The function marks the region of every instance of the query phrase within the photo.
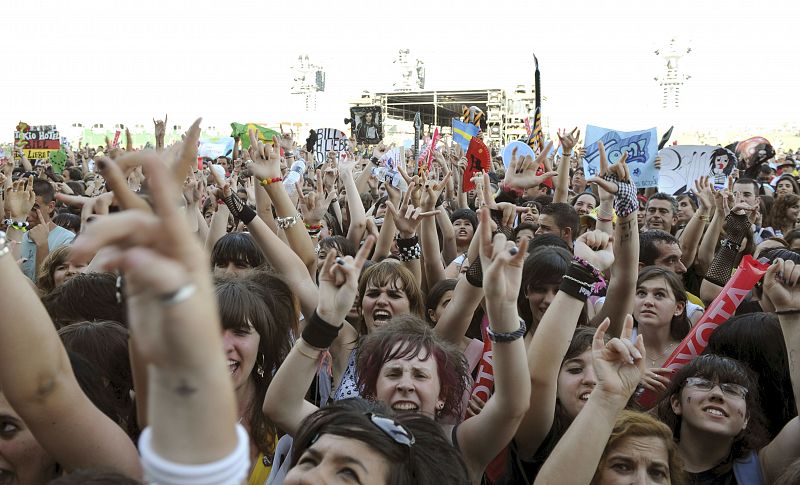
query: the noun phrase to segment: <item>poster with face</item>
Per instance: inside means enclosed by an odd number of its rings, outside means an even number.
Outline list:
[[[352,130],[357,143],[373,144],[377,144],[383,139],[382,111],[380,106],[370,106],[366,107],[350,107]]]
[[[679,145],[662,149],[657,153],[661,158],[661,168],[658,183],[658,191],[674,195],[678,195],[691,191],[695,180],[702,176],[708,176],[711,183],[718,189],[724,188],[727,184],[727,178],[735,168],[736,162],[736,156],[730,151],[723,147],[707,146]]]

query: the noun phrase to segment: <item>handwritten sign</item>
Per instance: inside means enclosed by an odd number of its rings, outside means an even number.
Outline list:
[[[661,172],[658,184],[659,191],[674,195],[678,195],[689,192],[693,186],[693,182],[702,176],[709,176],[710,182],[718,189],[724,188],[727,184],[727,178],[732,172],[736,165],[736,157],[734,153],[722,147],[685,145],[666,147],[658,152],[661,159]]]
[[[597,141],[603,141],[609,165],[613,165],[619,160],[624,152],[628,153],[627,164],[630,170],[632,180],[638,188],[656,187],[658,183],[659,174],[654,165],[657,149],[656,129],[627,132],[618,131],[591,125],[587,125],[585,140],[586,153],[583,161],[586,178],[594,177],[599,173],[600,161]]]
[[[326,162],[328,152],[334,152],[338,155],[344,152],[348,149],[348,138],[343,131],[331,128],[321,128],[317,130],[317,140],[314,149],[315,160],[317,168]]]
[[[58,131],[54,125],[30,126],[24,123],[20,123],[14,133],[14,144],[22,149],[27,159],[46,159],[50,157],[50,153],[60,149],[61,145],[61,140]]]

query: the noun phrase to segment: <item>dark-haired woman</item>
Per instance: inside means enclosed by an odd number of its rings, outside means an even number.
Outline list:
[[[297,432],[291,456],[291,467],[283,483],[287,485],[297,485],[309,483],[357,483],[409,485],[457,484],[468,483],[469,479],[464,461],[456,449],[451,446],[436,423],[424,416],[415,414],[393,415],[384,408],[381,412],[360,410],[345,402],[321,409],[308,416]]]
[[[637,323],[637,332],[645,337],[648,358],[647,363],[648,368],[642,382],[646,388],[660,392],[664,391],[669,380],[666,376],[670,372],[662,367],[667,358],[688,333],[692,326],[686,314],[687,298],[680,278],[671,271],[661,267],[651,266],[642,269],[637,282],[633,315]]]
[[[749,484],[772,483],[784,469],[800,456],[800,422],[796,416],[767,444],[759,403],[758,387],[752,374],[745,366],[735,360],[714,355],[701,355],[676,373],[667,392],[658,405],[658,416],[671,428],[684,460],[686,471],[690,473],[690,483],[728,483]],[[775,306],[789,355],[797,354],[800,344],[800,265],[778,259],[770,268],[764,278],[764,292]],[[789,358],[789,370],[796,402],[800,389],[800,360]]]

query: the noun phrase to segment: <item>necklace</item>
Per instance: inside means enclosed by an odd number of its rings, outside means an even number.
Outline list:
[[[655,367],[656,365],[656,360],[660,360],[665,357],[669,355],[674,347],[678,344],[672,343],[667,346],[660,354],[657,354],[657,358],[656,359],[650,358],[650,354],[653,354],[650,352],[648,352],[648,358],[651,362],[651,367]]]

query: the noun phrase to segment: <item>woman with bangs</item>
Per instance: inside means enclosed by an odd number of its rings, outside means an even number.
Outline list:
[[[233,232],[224,235],[215,243],[211,252],[211,261],[215,272],[220,272],[230,274],[240,274],[255,269],[264,269],[267,265],[266,259],[263,253],[249,233]]]
[[[227,275],[217,278],[215,285],[223,331],[222,340],[236,395],[240,420],[250,437],[250,454],[252,466],[249,483],[264,483],[269,475],[277,441],[277,429],[262,411],[263,402],[274,373],[289,352],[293,331],[296,331],[298,318],[291,290],[281,279],[262,272],[256,272],[246,276]]]
[[[758,387],[751,371],[742,364],[732,359],[711,354],[699,356],[675,374],[665,395],[658,405],[658,417],[670,427],[681,452],[691,484],[728,483],[749,484],[773,483],[785,468],[800,456],[800,422],[795,415],[771,441],[766,440],[759,399]],[[800,266],[791,261],[777,259],[764,276],[763,291],[775,308],[790,357],[800,349]],[[788,363],[796,404],[800,391],[800,361],[790,358]]]
[[[357,391],[364,396],[384,403],[395,412],[417,412],[435,419],[460,415],[465,387],[469,377],[463,355],[454,347],[444,341],[421,318],[422,298],[408,292],[417,285],[397,263],[384,261],[365,270],[358,286],[364,291],[356,292],[357,275],[374,241],[370,237],[354,259],[348,257],[336,259],[330,252],[320,275],[319,301],[315,313],[304,328],[303,335],[276,374],[265,399],[264,412],[289,435],[295,436],[302,421],[318,408],[303,399],[309,384],[314,378],[320,354],[329,347],[334,354],[334,340],[352,342],[352,336],[343,336],[341,331],[348,326],[341,324],[356,294],[363,295],[361,306],[366,336],[359,342],[355,372]],[[493,357],[495,392],[480,413],[456,426],[442,425],[442,431],[461,452],[469,470],[471,483],[479,483],[485,467],[508,444],[526,409],[529,383],[522,338],[524,327],[517,315],[516,304],[525,246],[517,248],[498,234],[492,247],[490,240],[489,225],[482,225],[481,239],[487,309],[492,334],[496,340]],[[384,312],[391,313],[392,321],[387,326]]]
[[[685,290],[679,277],[673,272],[662,267],[648,266],[641,270],[637,281],[633,316],[637,325],[633,333],[644,335],[648,353],[648,368],[642,381],[642,385],[649,390],[660,393],[666,390],[671,370],[662,368],[664,363],[675,348],[685,337],[691,329],[691,323],[687,317],[687,299]]]

